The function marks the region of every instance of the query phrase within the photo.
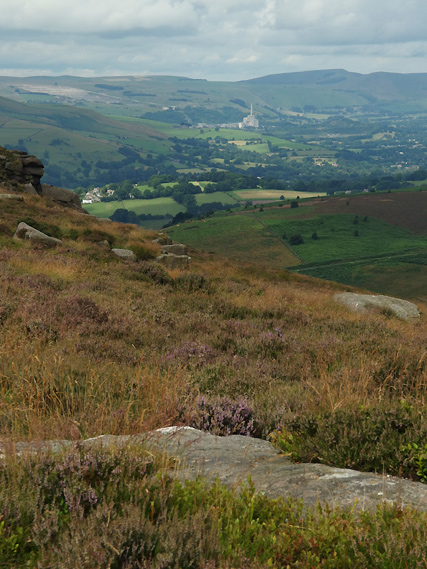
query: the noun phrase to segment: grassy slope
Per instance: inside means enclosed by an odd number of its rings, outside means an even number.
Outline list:
[[[174,237],[192,245],[225,254],[235,259],[250,259],[250,251],[254,251],[254,258],[261,259],[265,266],[286,268],[289,252],[279,238],[289,242],[291,235],[300,234],[305,242],[293,248],[304,264],[295,269],[300,273],[403,297],[425,300],[425,256],[427,249],[425,218],[427,207],[427,192],[412,191],[387,194],[374,194],[313,200],[307,204],[303,200],[298,209],[292,209],[288,205],[268,207],[264,205],[264,211],[245,212],[241,215],[251,215],[251,220],[237,221],[234,215],[218,218],[213,226],[197,223],[190,232],[184,227],[172,228]],[[271,231],[267,241],[262,242],[259,236],[267,227]],[[243,247],[240,226],[245,223],[245,247]],[[317,234],[318,240],[312,238],[313,233]],[[281,249],[285,257],[280,254]]]
[[[195,221],[168,229],[168,233],[174,241],[178,241],[219,254],[225,255],[232,259],[248,262],[254,260],[261,265],[276,268],[282,268],[298,262],[298,258],[274,235],[253,217],[238,215],[222,216],[217,215],[204,221]]]
[[[281,424],[282,432],[275,437],[294,456],[355,468],[416,474],[401,446],[425,441],[427,389],[425,361],[427,305],[420,303],[423,316],[419,322],[403,322],[380,312],[357,316],[332,302],[333,293],[347,288],[260,266],[256,254],[246,265],[191,249],[191,270],[165,272],[149,260],[161,250],[151,242],[154,234],[132,226],[108,223],[61,208],[29,195],[23,202],[3,201],[0,229],[0,401],[0,435],[3,439],[84,438],[106,433],[127,434],[181,422],[190,424],[198,416],[197,395],[201,393],[212,406],[211,424],[227,405],[249,409],[260,437]],[[389,508],[374,515],[324,510],[303,517],[297,504],[270,501],[249,491],[233,498],[217,487],[210,495],[201,482],[183,489],[154,474],[162,469],[151,454],[80,453],[78,447],[56,464],[42,456],[30,458],[25,469],[13,460],[0,470],[0,503],[6,524],[0,533],[1,558],[12,567],[50,567],[65,563],[72,569],[96,558],[118,565],[149,555],[141,544],[153,543],[150,554],[171,555],[202,569],[206,560],[235,568],[268,566],[281,567],[292,562],[301,567],[361,568],[404,567],[396,564],[403,547],[414,568],[420,566],[426,554],[426,518]],[[47,233],[59,235],[64,243],[52,251],[11,239],[18,221],[31,218]],[[119,248],[132,247],[142,261],[126,264],[95,243],[105,238]],[[213,225],[231,219],[243,231],[254,218],[235,216],[208,220]]]

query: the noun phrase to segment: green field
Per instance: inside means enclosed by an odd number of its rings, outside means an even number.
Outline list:
[[[266,206],[262,212],[255,210],[229,214],[217,214],[205,223],[195,222],[168,229],[173,240],[243,261],[252,261],[269,267],[280,268],[290,267],[294,271],[304,274],[406,298],[426,300],[427,264],[427,235],[415,235],[409,230],[376,218],[349,214],[319,214],[315,204],[305,206],[301,204],[298,208]],[[304,242],[289,249],[289,239],[296,234],[300,234]]]
[[[171,214],[172,216],[176,215],[179,211],[185,211],[184,207],[171,198],[167,197],[165,198],[159,198],[148,200],[124,200],[120,202],[101,202],[90,204],[85,204],[85,208],[88,212],[97,217],[110,217],[116,209],[121,208],[133,211],[138,215],[143,214],[162,215]]]
[[[214,202],[220,202],[225,205],[232,205],[237,203],[237,200],[227,193],[223,192],[212,192],[214,193],[203,194],[205,193],[195,195],[196,201],[198,205]]]
[[[252,190],[238,190],[231,193],[239,200],[269,200],[278,201],[283,194],[285,199],[289,199],[294,200],[298,198],[304,199],[305,198],[316,198],[325,194],[309,192],[302,192],[287,190],[254,189]]]
[[[204,222],[198,221],[181,224],[168,229],[168,233],[174,241],[185,243],[189,245],[235,259],[248,262],[254,262],[258,264],[275,268],[281,268],[298,263],[298,260],[286,246],[257,220],[247,215],[216,215]]]
[[[424,252],[384,257],[369,261],[337,262],[314,267],[299,267],[296,272],[323,279],[335,281],[376,292],[423,302],[427,302],[427,290],[425,284],[427,280],[427,248]]]
[[[421,250],[427,247],[427,236],[413,236],[409,230],[397,227],[376,219],[370,218],[365,221],[350,214],[314,216],[306,218],[305,206],[298,208],[299,217],[289,218],[289,213],[285,218],[279,209],[267,210],[256,214],[260,220],[267,224],[274,232],[289,239],[292,235],[299,234],[303,237],[304,243],[295,247],[298,253],[303,259],[305,263],[322,263],[336,260],[357,259],[363,257],[372,257],[381,255],[401,253],[410,250]],[[318,240],[312,238],[313,232],[317,232]]]

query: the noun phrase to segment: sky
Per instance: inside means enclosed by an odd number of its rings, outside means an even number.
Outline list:
[[[0,75],[24,76],[47,75],[113,76],[118,75],[171,75],[212,80],[237,81],[271,74],[322,69],[342,68],[352,72],[367,73],[379,71],[409,73],[427,72],[427,0],[248,0],[0,0]]]

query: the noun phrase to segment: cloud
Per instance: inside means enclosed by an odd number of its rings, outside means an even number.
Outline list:
[[[23,72],[44,69],[53,74],[69,72],[94,75],[146,73],[184,75],[231,80],[296,70],[343,67],[352,71],[426,71],[427,33],[423,26],[427,15],[427,3],[421,0],[408,0],[404,3],[393,0],[235,0],[105,0],[66,0],[2,0],[2,16],[0,24],[0,68]]]

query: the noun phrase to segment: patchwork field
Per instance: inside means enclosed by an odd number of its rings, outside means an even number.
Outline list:
[[[311,201],[307,206],[301,201],[298,208],[282,207],[264,205],[264,211],[252,210],[216,217],[205,224],[196,224],[169,230],[172,238],[199,248],[217,252],[236,259],[247,260],[251,258],[264,265],[276,268],[292,267],[293,271],[312,276],[402,297],[421,300],[427,300],[427,192],[415,191],[326,198]],[[302,242],[291,245],[296,234],[300,236]],[[287,261],[293,258],[297,260],[294,266]],[[245,193],[235,191],[233,195]]]

